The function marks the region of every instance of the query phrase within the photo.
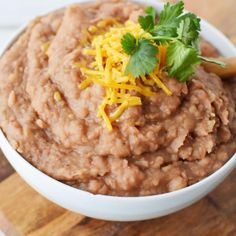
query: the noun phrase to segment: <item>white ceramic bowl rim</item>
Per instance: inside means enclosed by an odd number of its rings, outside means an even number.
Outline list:
[[[226,169],[232,166],[236,167],[236,153],[219,169],[207,177],[200,181],[196,183],[179,190],[172,192],[165,193],[154,195],[143,196],[131,197],[115,196],[107,195],[93,194],[89,192],[78,189],[63,183],[49,176],[42,172],[32,165],[21,156],[18,152],[14,150],[16,157],[22,159],[21,161],[30,168],[39,173],[45,178],[47,178],[49,182],[53,183],[58,183],[65,188],[65,192],[68,188],[68,190],[78,192],[78,191],[84,194],[87,194],[87,197],[99,198],[103,198],[104,200],[115,201],[117,200],[122,201],[134,201],[139,202],[143,201],[152,200],[158,198],[160,199],[165,198],[186,194],[189,192],[199,188],[208,182],[214,181],[215,177],[224,173]],[[231,48],[232,52],[232,56],[236,54],[236,49],[232,43],[218,30],[207,22],[202,20],[203,31],[206,27],[208,32],[212,32],[223,41]],[[24,24],[19,30],[17,30],[7,44],[3,48],[0,52],[0,58],[5,52],[15,41],[25,30],[25,29],[28,24]],[[4,146],[13,149],[4,134],[0,128],[0,143],[1,149]],[[163,3],[159,3],[155,3],[156,7],[160,9],[163,7]],[[154,5],[152,0],[146,0],[145,6],[149,4]],[[86,2],[90,2],[92,1],[81,0],[80,3]],[[137,2],[143,3],[143,0],[134,0]],[[59,9],[54,9],[57,10]]]

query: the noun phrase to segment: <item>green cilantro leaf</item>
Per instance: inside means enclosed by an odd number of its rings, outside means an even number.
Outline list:
[[[184,6],[184,5],[183,1],[181,1],[176,4],[172,5],[169,3],[165,4],[163,11],[160,14],[160,19],[158,23],[154,28],[153,32],[153,36],[158,36],[176,37],[177,35],[177,28],[179,24],[179,18],[183,12]]]
[[[160,16],[159,24],[163,25],[164,24],[168,24],[173,22],[173,20],[174,20],[182,14],[184,9],[184,5],[183,1],[179,1],[178,3],[172,5],[169,3],[165,4],[163,11],[161,11]]]
[[[167,50],[166,66],[167,72],[168,70],[169,75],[174,77],[178,80],[182,82],[184,82],[188,80],[190,76],[194,75],[194,69],[197,64],[200,64],[201,61],[199,57],[198,52],[195,48],[189,47],[178,41],[179,42],[171,43]]]
[[[156,56],[158,51],[156,47],[152,44],[152,42],[146,39],[139,39],[137,48],[134,53],[131,57],[127,66],[126,70],[126,74],[132,73],[131,74],[135,77],[137,77],[145,75],[150,73],[154,70],[157,65],[158,61]]]
[[[196,42],[196,39],[198,39],[200,30],[201,30],[200,23],[200,19],[195,15],[191,13],[188,13],[180,17],[180,23],[177,29],[178,39],[180,39],[184,44],[189,45],[195,46]]]
[[[174,77],[178,80],[184,82],[186,81],[194,74],[196,65],[200,64],[202,60],[205,61],[223,66],[224,64],[216,60],[200,56],[199,46],[200,20],[197,16],[191,13],[183,13],[184,7],[183,0],[174,5],[168,4],[170,3],[165,4],[163,11],[160,14],[159,22],[156,23],[156,12],[153,7],[149,7],[144,11],[148,14],[145,16],[140,16],[138,20],[140,25],[145,31],[153,35],[145,39],[137,39],[132,35],[128,33],[123,37],[121,42],[124,50],[128,55],[131,55],[128,65],[126,69],[126,73],[130,73],[135,77],[151,73],[157,65],[158,61],[156,56],[158,52],[158,45],[164,43],[168,46],[166,60],[165,70],[169,76]]]
[[[146,8],[145,11],[147,14],[148,15],[152,16],[153,22],[155,23],[157,13],[156,12],[155,8],[151,6],[150,6]]]
[[[137,47],[137,41],[135,37],[131,34],[130,33],[126,33],[122,38],[121,40],[121,44],[123,49],[126,54],[131,55],[133,54]]]
[[[156,12],[154,8],[153,7],[149,7],[145,9],[145,12],[148,14],[145,16],[139,16],[138,21],[143,30],[148,31],[146,32],[151,32],[154,28],[156,17]]]
[[[140,16],[138,19],[138,21],[143,30],[147,32],[151,32],[153,30],[154,26],[154,24],[153,19],[151,15],[146,15],[148,16]]]

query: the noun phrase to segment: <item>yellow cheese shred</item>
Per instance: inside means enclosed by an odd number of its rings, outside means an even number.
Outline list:
[[[45,42],[45,43],[41,45],[41,51],[46,55],[48,55],[48,50],[50,46],[51,42],[49,41]]]
[[[149,36],[139,25],[131,21],[128,21],[123,24],[118,24],[114,19],[114,24],[104,33],[93,35],[92,40],[91,47],[86,46],[83,50],[83,56],[90,57],[94,60],[85,66],[79,63],[75,63],[75,66],[80,69],[81,73],[85,78],[80,84],[78,88],[85,89],[92,84],[97,84],[103,87],[106,94],[102,102],[98,108],[98,113],[97,115],[103,119],[108,130],[113,131],[112,123],[118,120],[128,107],[143,105],[142,104],[141,98],[136,95],[140,94],[144,96],[152,96],[156,94],[152,89],[153,86],[157,86],[164,91],[169,97],[172,93],[164,83],[162,82],[158,73],[165,59],[165,54],[166,48],[163,47],[158,50],[162,53],[159,56],[160,63],[154,71],[148,76],[143,76],[140,78],[134,78],[131,74],[126,75],[125,71],[130,57],[122,50],[121,39],[125,33],[129,32],[136,37],[141,37]],[[104,25],[104,20],[96,26]]]

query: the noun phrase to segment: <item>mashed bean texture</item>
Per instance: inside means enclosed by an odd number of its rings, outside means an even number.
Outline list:
[[[127,1],[103,1],[89,5],[74,5],[62,10],[37,19],[30,24],[27,29],[2,57],[0,61],[0,125],[11,144],[23,157],[39,169],[52,177],[75,187],[97,194],[128,196],[149,195],[173,191],[187,186],[199,181],[221,167],[232,155],[236,150],[236,79],[223,82],[217,75],[206,73],[200,66],[195,76],[187,84],[181,83],[174,79],[166,78],[164,82],[173,92],[173,96],[166,96],[162,90],[157,89],[155,97],[141,97],[143,105],[127,109],[115,124],[112,133],[107,130],[102,119],[97,117],[97,109],[104,95],[103,89],[96,84],[82,90],[78,86],[84,79],[79,69],[73,66],[75,62],[85,59],[82,53],[84,42],[90,43],[92,34],[88,30],[90,26],[96,25],[104,19],[113,18],[122,23],[128,20],[136,21],[138,16],[143,13],[143,7]],[[217,52],[209,44],[203,42],[203,54],[209,56],[216,56]],[[99,30],[104,32],[109,26],[100,24]]]

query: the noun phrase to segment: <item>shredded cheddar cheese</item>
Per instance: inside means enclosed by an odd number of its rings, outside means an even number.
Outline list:
[[[48,50],[50,46],[51,42],[49,41],[47,42],[45,42],[45,43],[41,45],[41,51],[46,55],[48,55]]]
[[[80,69],[82,74],[86,79],[78,86],[82,89],[84,89],[92,84],[97,84],[101,86],[105,89],[106,94],[98,109],[98,117],[101,117],[104,121],[108,130],[112,131],[112,122],[117,121],[127,108],[143,104],[138,94],[145,96],[152,96],[156,94],[152,90],[152,86],[157,86],[165,92],[169,97],[172,93],[159,78],[158,73],[162,66],[165,59],[165,49],[163,46],[159,49],[160,53],[159,58],[160,63],[153,73],[147,76],[143,76],[140,78],[135,78],[130,74],[125,73],[126,68],[129,61],[129,56],[123,52],[121,41],[123,35],[128,32],[132,33],[136,37],[145,37],[146,34],[142,29],[139,24],[129,21],[127,21],[122,25],[115,23],[109,28],[107,32],[97,35],[92,38],[92,43],[90,48],[84,48],[83,53],[84,55],[93,57],[94,61],[86,66],[76,62],[75,66]],[[106,27],[107,21],[103,20],[96,25],[99,27]],[[112,107],[112,111],[108,112],[109,106]],[[94,31],[91,26],[89,31]],[[130,92],[135,91],[135,95]]]
[[[58,102],[62,100],[62,99],[61,95],[59,91],[54,92],[54,95],[53,96],[55,101]]]

